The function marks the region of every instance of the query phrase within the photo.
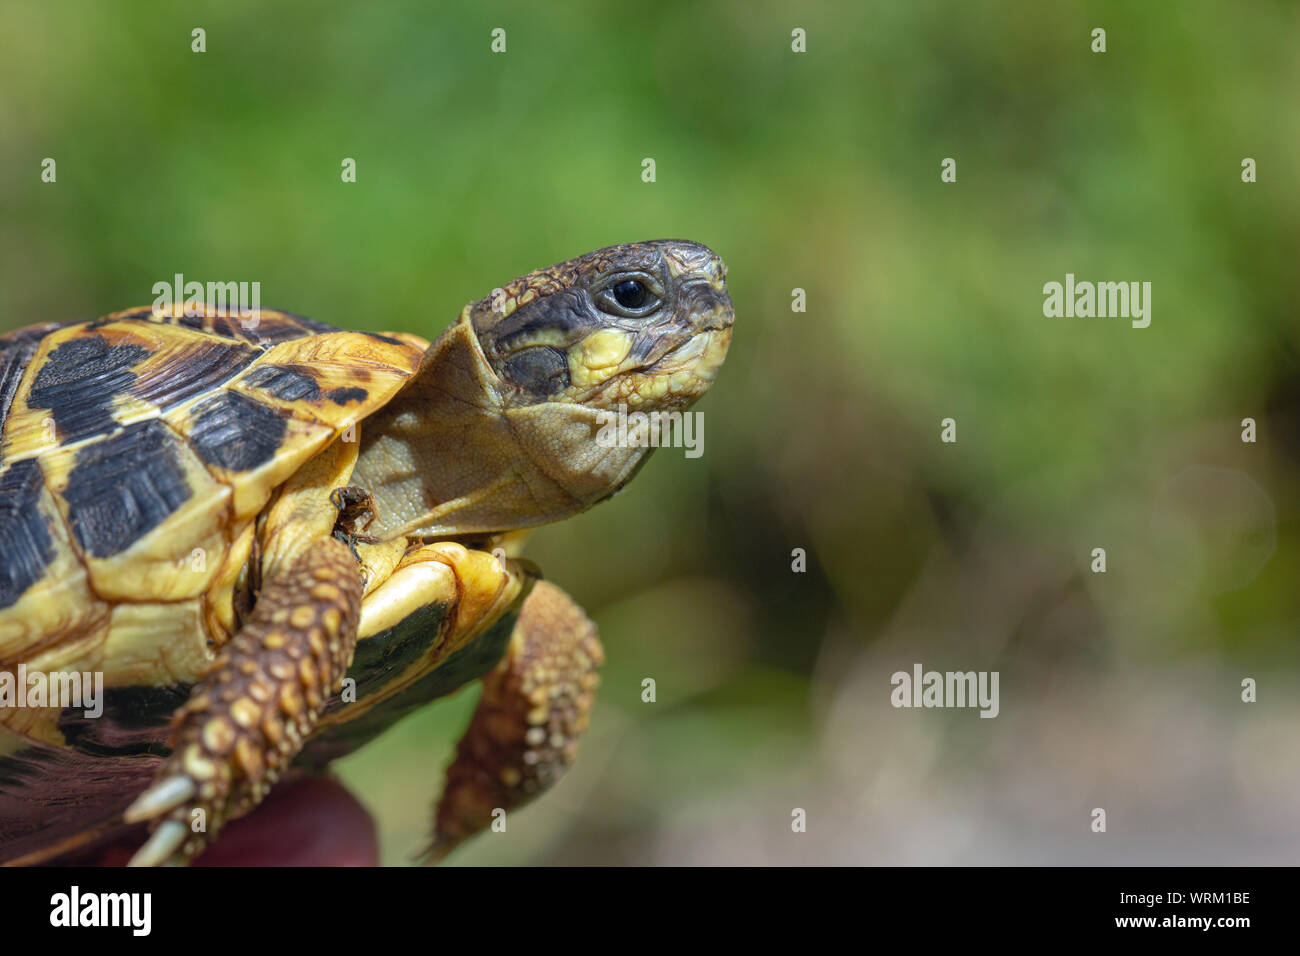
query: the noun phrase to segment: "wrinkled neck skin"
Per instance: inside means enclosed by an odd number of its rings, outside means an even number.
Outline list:
[[[648,449],[603,447],[595,440],[602,424],[597,410],[569,403],[524,404],[502,384],[484,358],[472,330],[468,307],[460,321],[443,333],[428,350],[417,373],[392,402],[361,424],[361,451],[351,482],[371,492],[379,514],[365,532],[384,540],[400,535],[424,539],[498,532],[537,526],[571,517],[613,494],[632,477]]]

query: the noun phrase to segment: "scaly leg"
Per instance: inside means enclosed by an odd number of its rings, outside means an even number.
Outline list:
[[[189,861],[209,843],[227,820],[244,814],[257,805],[300,750],[328,696],[337,691],[354,655],[362,591],[357,561],[343,543],[329,537],[311,545],[261,593],[248,623],[224,646],[173,721],[172,754],[160,768],[154,784],[125,811],[126,822],[153,821],[153,835],[131,860],[133,866]]]
[[[508,811],[521,806],[554,784],[575,760],[579,739],[586,729],[604,656],[595,626],[571,598],[556,586],[540,580],[525,601],[505,656],[497,667],[483,678],[483,694],[448,772],[444,792],[436,812],[435,834],[425,862],[437,862],[459,843],[491,824],[494,810]]]

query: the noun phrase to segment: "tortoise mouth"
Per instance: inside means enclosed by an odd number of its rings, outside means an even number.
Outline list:
[[[669,350],[651,365],[642,370],[644,374],[672,374],[684,371],[707,372],[714,374],[724,359],[731,340],[732,324],[719,321],[703,326],[689,337]]]
[[[648,374],[671,374],[691,371],[704,376],[711,382],[728,349],[734,325],[734,307],[724,287],[715,287],[706,281],[692,283],[688,292],[691,308],[688,313],[691,333],[643,370]]]
[[[615,411],[622,405],[631,410],[682,410],[691,405],[710,388],[725,357],[730,343],[732,331],[730,324],[719,323],[704,326],[649,365],[624,371],[612,377],[581,403],[597,409]]]

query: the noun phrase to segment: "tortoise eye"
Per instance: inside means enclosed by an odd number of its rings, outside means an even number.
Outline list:
[[[629,279],[618,283],[613,288],[613,294],[617,303],[627,309],[636,310],[642,307],[648,297],[648,291],[643,284],[636,280]]]
[[[606,287],[596,297],[597,306],[608,314],[625,317],[642,317],[659,307],[660,301],[657,291],[641,278],[624,277]]]

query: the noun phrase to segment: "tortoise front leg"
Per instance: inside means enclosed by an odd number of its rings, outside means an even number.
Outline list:
[[[257,805],[299,752],[328,696],[338,690],[354,654],[362,592],[358,564],[345,545],[329,537],[311,545],[261,593],[248,623],[223,647],[173,721],[172,751],[150,788],[125,811],[126,822],[153,821],[153,835],[134,856],[130,865],[155,865],[166,862],[188,862],[210,842],[227,820],[243,815]]]
[[[508,811],[521,806],[554,784],[575,760],[579,739],[586,730],[604,657],[595,625],[566,593],[548,582],[539,580],[523,605],[506,653],[495,669],[483,677],[483,694],[448,771],[444,791],[436,812],[434,837],[424,861],[434,864],[464,840],[490,825],[495,811]]]

